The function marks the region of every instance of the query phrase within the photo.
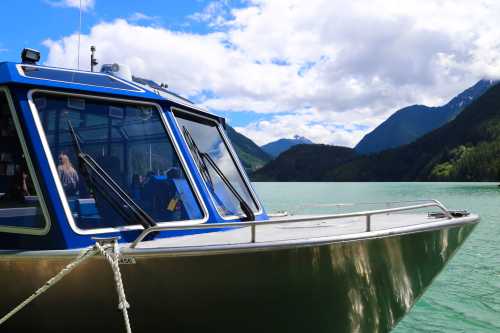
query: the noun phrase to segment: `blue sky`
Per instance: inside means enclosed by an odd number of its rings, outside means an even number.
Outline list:
[[[3,0],[2,4],[4,9],[1,14],[0,27],[3,32],[0,38],[2,52],[1,56],[2,60],[13,61],[18,61],[20,52],[23,47],[30,47],[39,49],[47,54],[48,50],[41,42],[48,38],[59,39],[78,30],[79,24],[79,12],[77,8],[63,5],[64,1],[52,0],[29,0],[25,1],[11,0]],[[131,0],[123,1],[117,1],[97,0],[92,7],[83,12],[82,32],[87,33],[91,27],[100,22],[113,20],[117,18],[133,18],[134,14],[141,13],[154,19],[156,25],[182,31],[187,30],[199,33],[207,32],[207,26],[191,20],[187,21],[188,16],[203,10],[209,1],[198,0],[192,1]]]
[[[316,142],[348,146],[353,146],[366,134],[399,108],[413,104],[440,105],[481,78],[497,77],[500,72],[500,27],[498,21],[500,4],[493,0],[466,1],[414,0],[363,0],[352,2],[332,0],[241,0],[143,1],[82,0],[84,7],[80,55],[84,69],[88,68],[89,45],[96,45],[99,62],[129,64],[134,74],[168,83],[171,89],[190,98],[211,111],[225,116],[236,129],[261,144],[283,137],[305,136]],[[22,47],[33,47],[42,51],[42,63],[75,69],[77,56],[78,0],[4,0],[0,23],[0,60],[18,61]]]
[[[6,0],[3,4],[13,13],[22,13],[24,19],[20,20],[18,15],[1,15],[0,29],[7,32],[0,39],[0,61],[19,61],[21,50],[25,47],[36,48],[46,56],[50,50],[42,43],[48,38],[57,40],[75,32],[79,27],[79,9],[59,0],[45,0],[18,1]],[[205,34],[213,30],[206,24],[189,17],[196,13],[200,13],[210,4],[210,0],[176,1],[147,0],[107,1],[91,1],[91,8],[84,8],[82,19],[82,33],[86,35],[92,27],[100,22],[112,21],[118,18],[123,18],[139,24],[144,23],[158,27],[163,27],[175,31],[186,31],[199,34]],[[220,111],[221,115],[227,117],[233,126],[241,126],[260,119],[271,119],[269,115],[258,115],[250,111],[235,113]],[[241,2],[233,1],[230,8],[237,8],[242,6]]]

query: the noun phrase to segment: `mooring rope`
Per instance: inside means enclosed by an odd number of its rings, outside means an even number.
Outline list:
[[[112,243],[105,243],[101,244],[101,241],[96,241],[95,245],[81,251],[79,255],[71,262],[67,265],[57,274],[50,279],[41,287],[25,300],[18,305],[0,319],[0,326],[34,300],[41,295],[89,258],[97,254],[101,254],[109,263],[114,274],[115,284],[119,300],[118,307],[123,313],[125,327],[127,333],[132,333],[128,312],[129,304],[126,299],[125,291],[119,266],[120,254],[118,242],[115,238]]]
[[[118,307],[122,312],[127,333],[131,333],[132,332],[129,318],[128,313],[128,309],[130,306],[126,298],[125,292],[121,275],[119,264],[120,253],[118,243],[117,241],[113,242],[112,252],[108,251],[111,248],[106,248],[98,242],[95,245],[96,247],[109,263],[111,267],[114,274],[115,284],[119,302]]]

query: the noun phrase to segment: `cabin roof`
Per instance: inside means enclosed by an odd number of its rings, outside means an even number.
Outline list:
[[[93,93],[111,95],[118,97],[125,98],[141,99],[156,102],[167,100],[181,107],[186,107],[195,112],[207,117],[215,119],[225,125],[225,119],[216,115],[196,105],[187,99],[180,96],[157,85],[152,80],[137,78],[132,82],[108,74],[63,68],[8,62],[0,62],[0,85],[11,84],[29,86],[40,89],[56,89],[84,93]],[[148,81],[154,83],[149,85]]]

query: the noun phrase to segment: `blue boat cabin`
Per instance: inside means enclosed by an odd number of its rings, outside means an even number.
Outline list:
[[[146,228],[153,226],[188,226],[196,224],[268,219],[225,133],[225,120],[209,113],[152,81],[138,78],[124,79],[116,75],[47,67],[25,61],[21,63],[0,62],[0,241],[2,249],[66,249],[82,247],[93,243],[92,237],[120,236],[122,242],[131,242]],[[195,230],[171,230],[152,233],[149,238],[159,238],[207,231]]]

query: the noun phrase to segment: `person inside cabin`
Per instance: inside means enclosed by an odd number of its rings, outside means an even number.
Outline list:
[[[134,200],[140,200],[142,196],[141,195],[143,187],[144,181],[143,176],[142,176],[138,174],[133,174],[132,179],[131,188],[132,196]]]
[[[28,185],[28,175],[26,166],[18,166],[14,175],[10,180],[10,182],[6,192],[1,198],[1,202],[20,203],[25,203],[25,197],[30,195],[29,189],[27,183]]]
[[[73,166],[67,154],[61,153],[59,156],[59,164],[57,168],[59,176],[65,192],[67,196],[73,196],[78,195],[79,181],[79,177],[77,172]]]

